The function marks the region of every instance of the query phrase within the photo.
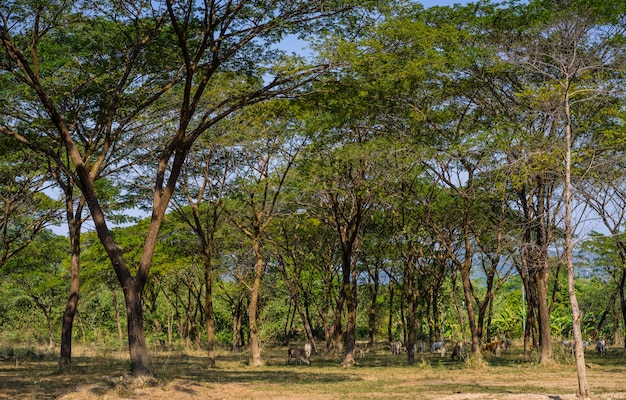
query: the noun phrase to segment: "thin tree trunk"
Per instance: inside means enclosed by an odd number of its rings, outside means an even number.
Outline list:
[[[390,279],[389,286],[389,315],[387,327],[388,341],[390,343],[394,342],[393,333],[393,307],[394,291],[394,287],[393,280]]]
[[[377,304],[377,300],[379,288],[379,270],[380,270],[378,262],[375,267],[375,270],[372,276],[372,287],[370,291],[370,301],[368,325],[368,341],[367,348],[372,351],[374,346],[376,335],[376,324],[378,309]]]
[[[414,257],[408,256],[406,268],[405,282],[407,287],[407,321],[408,329],[407,340],[404,342],[407,350],[407,361],[409,365],[414,364],[414,352],[416,340],[415,328],[416,328],[414,283],[414,278],[415,262]]]
[[[344,341],[344,359],[342,363],[343,366],[354,366],[354,352],[356,337],[355,338],[356,328],[356,306],[351,285],[352,267],[351,252],[344,252],[343,259],[343,278],[342,291],[344,292],[345,302],[347,312],[346,319],[346,327]]]
[[[69,296],[63,316],[61,340],[61,346],[59,364],[59,368],[63,369],[71,364],[73,323],[79,300],[80,276],[80,227],[75,227],[73,223],[69,223],[70,227],[69,233],[71,246],[70,277],[70,285]]]
[[[572,201],[571,172],[571,151],[572,143],[571,120],[569,102],[569,94],[566,90],[565,103],[566,123],[566,149],[565,172],[565,225],[566,235],[565,250],[567,271],[568,289],[569,296],[572,314],[573,328],[573,333],[576,351],[575,355],[578,379],[578,396],[584,400],[590,398],[589,388],[587,383],[584,350],[582,343],[581,322],[581,316],[575,290],[575,283],[573,261],[573,235],[571,205]]]
[[[263,365],[263,362],[261,354],[260,341],[258,327],[258,318],[260,291],[261,283],[263,272],[263,258],[260,252],[260,245],[259,240],[257,237],[253,242],[253,249],[256,258],[255,277],[250,292],[250,301],[248,306],[249,336],[249,340],[252,356],[252,362],[254,366],[259,366]]]
[[[216,340],[215,323],[212,296],[213,298],[213,293],[211,256],[212,252],[210,248],[206,250],[205,263],[204,274],[206,291],[205,292],[204,304],[205,310],[205,320],[207,332],[207,344],[208,368],[214,368],[216,364]]]

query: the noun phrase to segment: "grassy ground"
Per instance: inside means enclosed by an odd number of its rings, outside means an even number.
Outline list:
[[[416,364],[406,365],[406,355],[394,357],[382,347],[358,360],[354,368],[341,368],[339,358],[331,355],[312,355],[312,365],[287,365],[286,348],[265,348],[263,354],[266,365],[254,368],[247,363],[248,353],[219,352],[217,368],[207,369],[205,353],[192,351],[152,351],[150,363],[156,377],[148,379],[131,379],[126,372],[130,369],[126,351],[93,347],[75,348],[71,372],[62,374],[56,373],[56,352],[33,349],[3,348],[0,352],[0,399],[55,399],[74,400],[97,399],[305,399],[309,400],[328,399],[506,399],[510,400],[561,399],[575,399],[577,377],[572,358],[562,357],[563,362],[547,367],[521,362],[521,350],[514,348],[498,358],[485,356],[486,366],[475,366],[430,354],[418,355]],[[617,348],[601,358],[589,351],[586,355],[588,384],[595,399],[626,399],[626,359]]]

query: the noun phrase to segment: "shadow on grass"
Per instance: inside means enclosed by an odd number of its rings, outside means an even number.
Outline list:
[[[465,363],[429,353],[416,355],[414,365],[407,365],[407,355],[394,356],[381,351],[356,359],[355,368],[342,368],[340,356],[314,354],[311,358],[311,365],[287,363],[286,349],[264,349],[265,366],[257,367],[249,366],[249,353],[235,353],[223,351],[219,353],[216,368],[207,368],[207,356],[201,352],[169,351],[154,352],[150,354],[150,363],[155,376],[154,385],[171,382],[173,390],[193,396],[203,383],[218,384],[286,384],[290,386],[329,384],[348,382],[363,382],[362,370],[370,370],[379,375],[388,374],[392,383],[398,370],[403,375],[416,373],[424,367],[436,371],[467,370]],[[56,399],[71,392],[85,391],[101,397],[113,389],[122,395],[132,392],[130,380],[125,378],[131,370],[126,352],[122,351],[116,354],[106,353],[99,355],[74,357],[72,367],[65,373],[57,373],[56,354],[19,359],[0,358],[0,399]],[[482,385],[478,382],[455,385],[454,393],[512,393],[538,390],[542,387],[528,384],[513,388],[501,385],[497,382]],[[604,356],[585,354],[588,361],[609,370],[624,371],[624,361],[619,348]],[[495,374],[510,367],[522,365],[521,354],[511,353],[496,357],[485,355],[485,361]],[[429,388],[442,391],[449,390],[435,382],[429,382]],[[186,385],[178,384],[177,380],[186,381]]]

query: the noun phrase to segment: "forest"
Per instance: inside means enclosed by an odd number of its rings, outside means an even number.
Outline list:
[[[562,340],[573,340],[581,397],[586,398],[583,343],[601,340],[626,353],[626,157],[626,5],[605,0],[511,1],[427,7],[412,1],[101,0],[7,0],[0,3],[0,342],[44,345],[57,349],[59,371],[71,369],[73,344],[107,342],[126,347],[133,376],[151,374],[150,349],[181,345],[205,349],[207,368],[218,366],[217,349],[249,352],[251,366],[264,365],[264,346],[312,343],[314,353],[338,352],[345,367],[353,366],[360,349],[401,340],[408,365],[415,363],[415,344],[442,341],[468,343],[467,357],[478,363],[485,345],[497,339],[521,342],[524,361],[552,364]]]

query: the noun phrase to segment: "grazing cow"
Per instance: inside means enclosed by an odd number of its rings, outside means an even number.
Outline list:
[[[393,356],[394,355],[400,355],[400,354],[402,350],[402,342],[398,340],[391,343],[391,348]]]
[[[445,342],[443,341],[433,342],[430,348],[430,353],[440,352],[441,356],[444,357],[446,352],[445,346]]]
[[[304,362],[309,365],[310,365],[310,359],[307,355],[305,350],[297,348],[289,348],[288,351],[288,363],[289,365],[292,358],[298,360],[299,364],[302,362]]]
[[[585,341],[582,341],[583,350],[587,350],[589,346],[589,341],[583,340]]]
[[[452,353],[452,360],[459,360],[459,361],[463,360],[463,354],[462,356],[463,348],[463,342],[460,341],[456,342],[456,343]]]
[[[507,345],[505,340],[496,340],[491,342],[484,345],[483,347],[483,351],[486,352],[488,351],[493,353],[496,356],[500,356],[501,354],[502,349],[506,348]]]
[[[604,355],[606,350],[606,343],[604,339],[601,339],[597,341],[596,346],[596,350],[600,355]]]
[[[307,358],[310,358],[312,351],[312,345],[310,342],[306,342],[304,346],[304,350]]]

